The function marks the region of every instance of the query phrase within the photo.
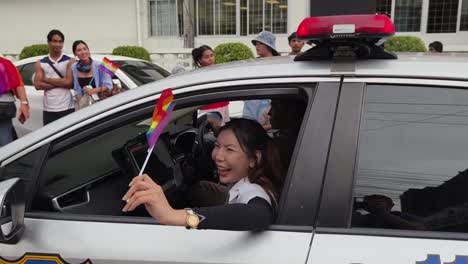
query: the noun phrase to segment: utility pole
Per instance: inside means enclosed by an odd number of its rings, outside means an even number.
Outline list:
[[[376,0],[329,0],[325,1],[321,0],[310,0],[310,17],[317,16],[345,15],[358,14],[376,14]]]
[[[184,30],[183,34],[184,38],[184,48],[194,48],[195,24],[195,9],[194,2],[196,1],[190,0],[183,0],[182,9],[183,7],[183,18]]]

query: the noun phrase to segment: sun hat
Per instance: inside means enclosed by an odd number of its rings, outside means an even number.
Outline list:
[[[276,38],[273,33],[272,33],[268,31],[263,31],[259,33],[253,41],[252,39],[252,44],[255,45],[257,41],[258,42],[262,43],[271,48],[272,50],[273,55],[275,56],[279,55],[279,54],[276,49],[275,42]]]

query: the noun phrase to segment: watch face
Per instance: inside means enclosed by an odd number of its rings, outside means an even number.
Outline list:
[[[196,228],[198,226],[199,222],[199,217],[197,215],[191,214],[192,215],[188,215],[187,220],[187,224],[189,227]]]

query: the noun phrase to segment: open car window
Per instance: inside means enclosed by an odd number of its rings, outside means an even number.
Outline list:
[[[76,133],[53,144],[39,177],[38,190],[33,199],[32,212],[64,213],[78,215],[111,216],[149,216],[143,207],[129,213],[122,213],[123,204],[122,197],[128,189],[128,184],[139,172],[147,154],[146,132],[151,124],[154,104],[147,104],[139,109],[111,120],[106,120],[106,124],[91,125],[84,131]],[[216,117],[216,115],[200,115],[200,109],[218,101],[211,99],[205,103],[198,101],[177,104],[172,114],[171,119],[161,135],[144,171],[156,182],[161,185],[169,202],[173,208],[179,208],[211,205],[211,200],[206,203],[200,197],[186,191],[202,181],[217,183],[217,175],[211,156],[217,130],[204,117]],[[272,101],[280,99],[292,105],[303,105],[303,110],[295,120],[297,129],[301,127],[303,115],[308,99],[303,95],[292,95],[286,99],[282,96],[275,96],[271,99],[264,96],[259,99]],[[289,164],[298,134],[293,137],[278,138],[276,142],[281,150],[285,163]],[[230,102],[231,118],[242,117],[242,107],[245,101],[237,99]],[[224,203],[225,197],[218,196],[216,202]],[[286,177],[287,166],[282,177]],[[250,98],[256,99],[255,95]]]

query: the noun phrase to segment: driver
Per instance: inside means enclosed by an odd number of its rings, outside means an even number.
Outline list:
[[[233,119],[220,129],[212,154],[212,158],[216,165],[221,183],[228,185],[229,191],[228,199],[224,205],[198,208],[175,209],[171,207],[161,187],[152,180],[148,175],[137,176],[129,183],[130,188],[122,199],[127,202],[123,209],[124,212],[131,211],[142,203],[150,215],[162,224],[188,227],[194,229],[255,230],[263,229],[274,222],[276,203],[279,197],[279,188],[281,184],[281,172],[279,155],[271,139],[259,123],[254,120],[240,118]]]

